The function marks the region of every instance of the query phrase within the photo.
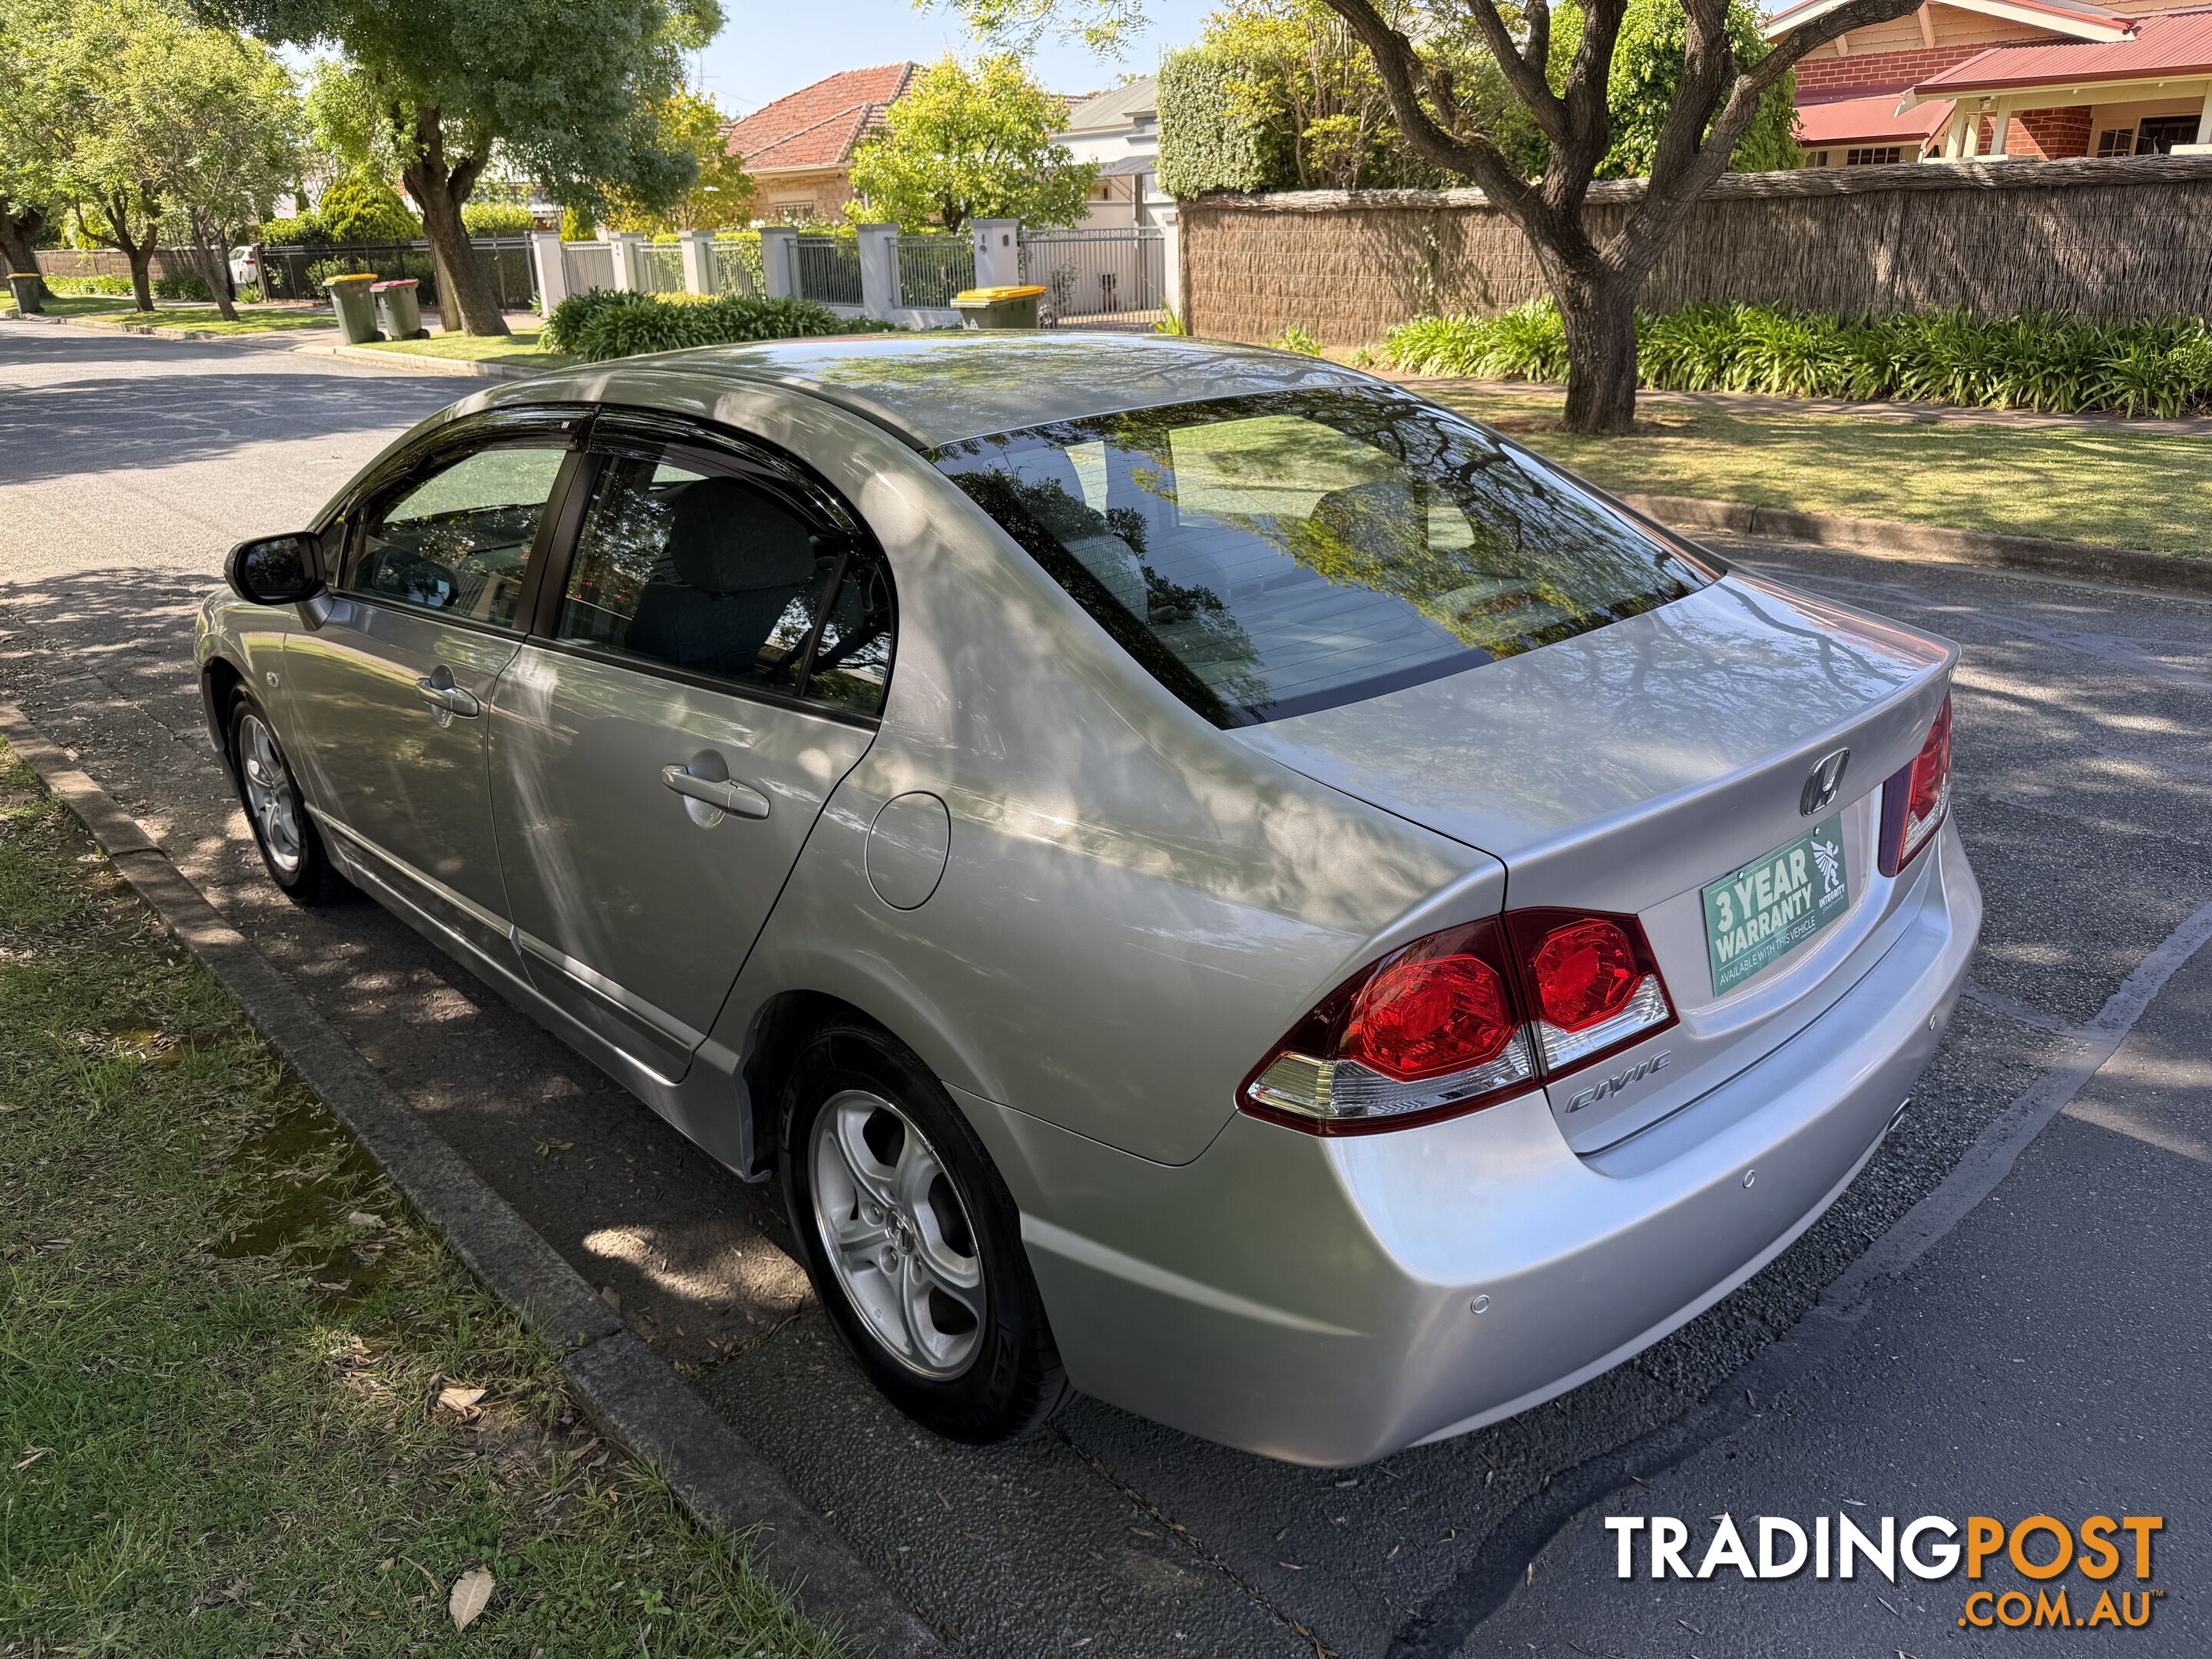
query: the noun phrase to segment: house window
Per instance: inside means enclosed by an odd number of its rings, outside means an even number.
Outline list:
[[[2096,155],[2101,159],[2128,155],[2133,153],[2136,134],[2133,126],[2104,131],[2100,133],[2095,149]]]
[[[1856,148],[1846,150],[1844,165],[1848,167],[1901,163],[1903,157],[1903,146],[1893,146]]]
[[[2142,121],[2137,130],[2136,154],[2142,155],[2170,154],[2176,143],[2195,143],[2199,118],[2197,114],[2150,117]]]
[[[1805,156],[1804,163],[1807,167],[1825,168],[1830,166],[1830,152],[1825,149],[1808,152]]]

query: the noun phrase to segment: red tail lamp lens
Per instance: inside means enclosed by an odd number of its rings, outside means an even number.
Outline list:
[[[1948,696],[1914,763],[1911,775],[1910,811],[1912,819],[1924,819],[1931,817],[1942,807],[1950,769],[1952,711],[1951,701]]]
[[[1542,1016],[1553,1025],[1567,1032],[1579,1031],[1614,1016],[1626,1006],[1643,977],[1632,945],[1623,930],[1611,921],[1591,919],[1559,928],[1547,935],[1529,958],[1530,976]]]
[[[1948,694],[1914,761],[1891,776],[1884,784],[1882,825],[1879,848],[1879,865],[1884,876],[1897,876],[1933,836],[1947,809],[1951,763],[1952,702]]]
[[[1499,1056],[1519,1029],[1502,978],[1492,965],[1472,955],[1455,954],[1425,959],[1411,952],[1382,969],[1360,991],[1353,1005],[1339,1054],[1400,1081],[1424,1079],[1484,1064]]]

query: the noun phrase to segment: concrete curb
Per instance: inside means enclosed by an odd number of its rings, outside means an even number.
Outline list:
[[[754,1564],[766,1577],[791,1592],[812,1620],[837,1627],[859,1651],[882,1659],[941,1659],[950,1650],[899,1601],[825,1521],[800,1500],[750,1445],[620,1322],[586,1280],[404,1103],[313,1008],[302,994],[224,919],[128,813],[10,705],[0,702],[0,735],[79,818],[169,933],[200,959],[241,1005],[257,1030],[356,1136],[398,1188],[481,1282],[551,1348],[579,1404],[599,1431],[655,1470],[700,1522],[723,1533],[761,1528],[751,1542]]]
[[[526,368],[514,365],[438,358],[403,352],[387,352],[364,346],[301,343],[295,349],[416,373],[499,381],[524,380],[550,372],[560,365],[544,368]]]
[[[2212,561],[2087,544],[1681,497],[1623,494],[1618,498],[1638,512],[1683,532],[1717,532],[1738,536],[1836,547],[1876,556],[1968,565],[2162,591],[2212,596]]]

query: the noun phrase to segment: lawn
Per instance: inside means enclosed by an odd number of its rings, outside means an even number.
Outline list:
[[[456,332],[440,332],[422,340],[377,342],[366,349],[451,360],[508,364],[536,370],[563,368],[574,360],[568,355],[550,351],[541,345],[539,330],[518,328],[507,337],[476,337]]]
[[[688,1522],[662,1486],[578,1422],[549,1357],[419,1225],[342,1128],[283,1070],[210,975],[173,946],[30,771],[0,746],[0,1653],[698,1656],[827,1659],[834,1645],[748,1571],[743,1553]],[[479,1571],[492,1579],[482,1614],[457,1633],[452,1596]]]
[[[46,315],[106,323],[127,322],[192,329],[221,335],[252,335],[281,331],[331,328],[335,319],[325,312],[240,306],[236,321],[225,321],[213,305],[194,306],[164,304],[150,313],[137,312],[129,297],[100,295],[49,295],[43,301]],[[0,312],[13,313],[15,308],[12,296],[0,289]]]
[[[1857,416],[1710,411],[1644,398],[1638,419],[1656,430],[1625,439],[1575,437],[1555,430],[1561,404],[1555,396],[1476,392],[1449,381],[1413,381],[1413,389],[1480,418],[1500,422],[1527,443],[1614,491],[1677,495],[2088,542],[2193,556],[2212,555],[2212,440],[2091,428],[2019,428],[1964,422],[1905,422]]]
[[[134,302],[127,297],[100,295],[67,296],[49,293],[42,302],[45,314],[66,317],[92,316],[131,312]],[[12,293],[5,286],[0,286],[0,313],[13,313],[17,308]]]

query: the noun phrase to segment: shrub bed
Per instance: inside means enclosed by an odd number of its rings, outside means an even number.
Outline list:
[[[1966,406],[2175,418],[2212,410],[2212,324],[2193,315],[2101,324],[2063,315],[2032,314],[1980,322],[1961,312],[1852,319],[1749,305],[1700,304],[1638,319],[1640,384],[1655,390],[1741,391],[1791,397],[1939,402]],[[1559,313],[1547,298],[1487,318],[1450,316],[1415,319],[1391,331],[1374,356],[1393,368],[1416,374],[1554,382],[1566,377],[1565,339]]]
[[[872,331],[897,331],[893,325],[843,317],[823,305],[794,299],[645,294],[597,289],[568,297],[548,317],[542,337],[547,348],[590,362],[706,345]]]

